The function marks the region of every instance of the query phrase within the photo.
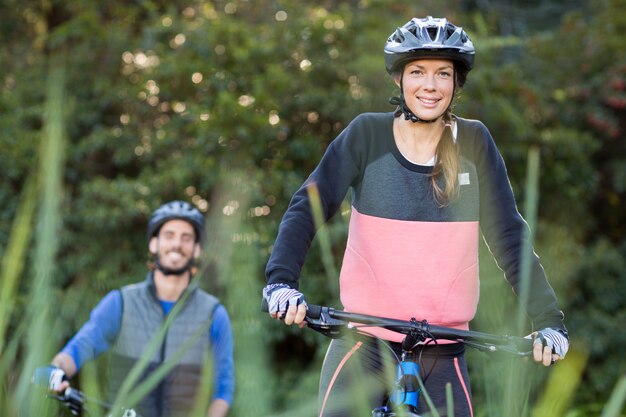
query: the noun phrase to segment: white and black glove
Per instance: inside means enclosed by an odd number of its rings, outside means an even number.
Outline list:
[[[60,386],[62,382],[67,381],[68,379],[65,373],[62,369],[52,365],[48,365],[48,366],[36,368],[35,372],[32,379],[33,382],[38,385],[46,388],[52,391],[58,391]]]
[[[535,337],[535,344],[539,340],[543,345],[552,348],[553,353],[557,355],[562,359],[565,358],[567,352],[569,348],[569,338],[563,332],[556,329],[550,328],[545,328],[538,331]]]
[[[283,316],[291,305],[297,305],[304,304],[306,307],[306,302],[302,293],[292,288],[285,284],[270,284],[263,288],[263,297],[267,304],[269,314],[276,313],[279,317]]]

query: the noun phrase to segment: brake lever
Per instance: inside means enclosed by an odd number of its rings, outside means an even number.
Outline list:
[[[336,319],[331,317],[329,307],[321,307],[318,311],[317,306],[310,306],[311,308],[307,313],[305,320],[308,327],[330,338],[337,338],[341,337],[348,326],[348,323],[342,320]]]
[[[84,400],[82,392],[78,390],[68,387],[60,394],[54,396],[63,403],[64,403],[73,415],[80,415],[83,410]]]

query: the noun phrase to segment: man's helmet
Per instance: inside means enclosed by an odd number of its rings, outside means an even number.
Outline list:
[[[179,219],[189,222],[195,230],[197,242],[202,242],[204,237],[205,229],[205,224],[204,217],[197,208],[186,202],[182,201],[172,201],[161,206],[154,211],[148,223],[148,227],[147,234],[148,240],[157,235],[162,225],[169,220]]]
[[[467,33],[461,28],[450,23],[444,18],[434,18],[430,16],[426,18],[414,18],[401,27],[397,28],[388,39],[384,48],[386,69],[390,75],[402,70],[408,62],[422,58],[439,58],[450,59],[461,65],[459,69],[466,74],[472,69],[475,55],[475,49]]]

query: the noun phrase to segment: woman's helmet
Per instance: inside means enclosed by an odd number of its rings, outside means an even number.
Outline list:
[[[466,74],[472,69],[475,55],[475,49],[467,33],[461,28],[450,23],[444,18],[434,18],[430,16],[424,18],[414,18],[401,27],[397,28],[388,39],[384,48],[386,69],[390,75],[402,70],[405,64],[411,61],[426,57],[430,58],[439,57],[453,60],[463,68],[458,68]]]
[[[182,201],[172,201],[161,206],[154,211],[148,223],[148,229],[147,234],[148,240],[157,235],[162,225],[169,220],[178,219],[189,222],[193,227],[196,233],[196,241],[202,243],[205,231],[205,224],[204,217],[197,208],[186,202]]]
[[[430,16],[424,18],[413,18],[403,26],[396,29],[388,39],[384,48],[386,69],[389,74],[401,73],[408,62],[424,58],[438,58],[449,59],[454,62],[455,74],[455,89],[464,85],[468,72],[472,69],[475,55],[475,49],[469,37],[463,29],[450,23],[444,18],[434,18]],[[402,89],[402,77],[401,80],[400,96],[391,98],[390,103],[398,106],[395,115],[404,114],[406,120],[423,123],[432,123],[439,119],[423,120],[413,113],[406,103]]]

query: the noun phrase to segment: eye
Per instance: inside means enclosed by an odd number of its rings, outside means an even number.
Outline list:
[[[452,72],[450,71],[444,70],[439,72],[439,76],[442,78],[448,78],[452,77]]]

